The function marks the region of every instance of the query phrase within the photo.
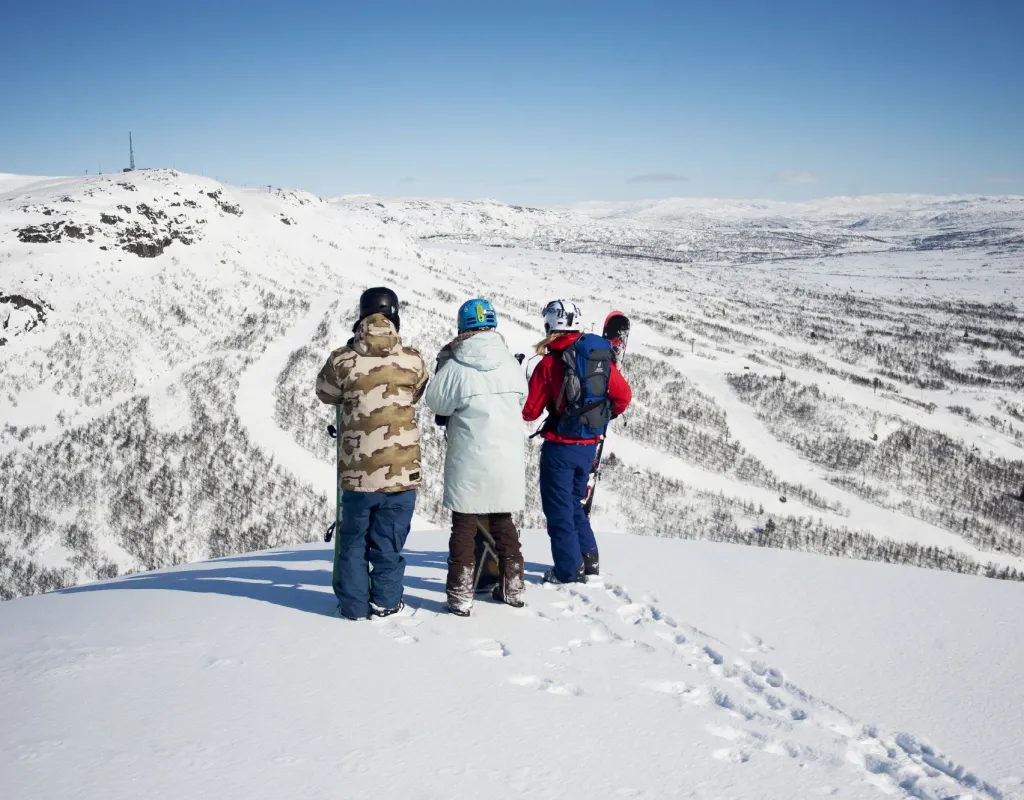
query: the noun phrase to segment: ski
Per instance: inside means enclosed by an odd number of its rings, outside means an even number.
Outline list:
[[[622,311],[613,311],[606,317],[603,328],[602,335],[612,346],[612,361],[621,369],[627,345],[630,328],[630,320]],[[602,436],[597,448],[593,464],[589,473],[586,492],[582,502],[584,513],[589,517],[593,504],[594,493],[600,472],[600,466],[606,437]]]

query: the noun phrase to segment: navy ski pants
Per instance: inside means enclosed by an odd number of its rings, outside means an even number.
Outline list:
[[[585,497],[589,473],[596,454],[598,444],[565,444],[545,441],[542,447],[540,461],[540,486],[542,505],[546,519],[556,577],[563,582],[574,581],[577,570],[583,564],[583,553],[598,551],[597,544],[589,520],[584,512],[582,502]]]
[[[393,493],[342,491],[342,522],[335,541],[333,585],[341,614],[351,618],[364,618],[369,615],[371,602],[379,608],[392,609],[398,607],[403,595],[403,583],[406,563],[402,551],[409,533],[416,500],[416,489]],[[372,565],[372,586],[369,566]]]

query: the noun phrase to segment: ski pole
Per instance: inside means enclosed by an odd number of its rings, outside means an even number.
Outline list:
[[[340,463],[341,445],[340,429],[341,427],[341,405],[335,405],[336,413],[335,425],[327,425],[327,434],[336,440],[336,457],[334,474],[336,503],[336,516],[335,520],[329,527],[325,533],[324,538],[324,542],[331,542],[333,536],[336,530],[340,530],[341,520],[341,496],[340,489],[338,485],[338,468]]]

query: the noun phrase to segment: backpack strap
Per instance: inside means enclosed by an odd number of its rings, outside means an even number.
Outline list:
[[[581,416],[609,402],[609,398],[605,397],[583,405],[579,409],[573,410],[566,409],[563,413],[563,416],[572,416],[576,417]]]

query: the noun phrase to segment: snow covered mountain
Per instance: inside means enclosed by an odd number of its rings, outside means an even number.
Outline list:
[[[230,796],[735,798],[896,797],[1019,800],[1024,797],[1022,583],[1024,561],[1024,292],[1020,198],[851,198],[801,206],[682,200],[541,210],[478,202],[323,199],[301,191],[241,189],[163,169],[88,178],[0,177],[0,592],[0,798],[96,798]],[[530,582],[525,610],[480,603],[467,621],[442,613],[446,539],[439,478],[444,440],[422,414],[425,483],[410,544],[406,613],[375,623],[344,623],[332,615],[329,552],[315,542],[333,516],[330,413],[312,397],[313,377],[330,350],[346,340],[359,292],[376,283],[394,285],[403,301],[402,336],[429,359],[452,335],[455,308],[470,295],[492,298],[511,349],[527,352],[540,337],[539,310],[550,297],[576,297],[594,324],[615,307],[635,320],[625,369],[637,400],[612,431],[594,512],[607,576],[579,587],[537,584],[549,556],[535,484],[538,448],[531,446],[524,545]]]
[[[781,547],[1007,577],[1024,567],[1024,505],[1016,499],[1024,482],[1024,286],[1018,235],[1021,198],[883,198],[827,201],[812,207],[684,201],[542,210],[475,202],[322,199],[302,191],[233,188],[165,169],[87,178],[0,178],[0,597],[9,598],[113,575],[315,540],[331,517],[331,441],[322,433],[330,415],[312,396],[312,378],[330,350],[346,341],[358,292],[371,284],[393,284],[403,301],[403,337],[430,358],[452,336],[454,310],[465,297],[484,295],[496,302],[509,346],[526,353],[540,337],[538,309],[553,296],[575,297],[595,322],[616,306],[636,321],[626,370],[638,400],[614,431],[594,517],[603,529]],[[423,417],[426,484],[418,505],[422,524],[444,524],[439,478],[444,440]],[[527,528],[543,525],[534,480],[537,451],[531,448]],[[920,243],[946,235],[944,251]]]
[[[0,795],[11,800],[303,797],[390,798],[698,798],[786,800],[817,797],[1018,800],[1024,796],[1024,684],[1019,622],[1024,611],[1024,587],[1017,583],[798,553],[625,535],[603,535],[601,552],[610,574],[584,585],[551,587],[536,583],[549,555],[544,533],[526,532],[524,546],[529,579],[524,610],[479,602],[468,620],[442,612],[447,533],[423,531],[410,536],[405,613],[374,622],[345,622],[331,616],[330,553],[323,545],[289,548],[144,574],[0,604]]]
[[[910,250],[917,251],[985,246],[1008,252],[1024,253],[1024,197],[941,197],[910,195],[886,195],[797,203],[680,198],[630,203],[585,203],[570,208],[544,209],[505,205],[495,201],[382,200],[360,197],[336,201],[375,215],[387,223],[396,223],[420,237],[458,242],[480,242],[494,246],[519,246],[694,264],[763,262],[771,260]]]

